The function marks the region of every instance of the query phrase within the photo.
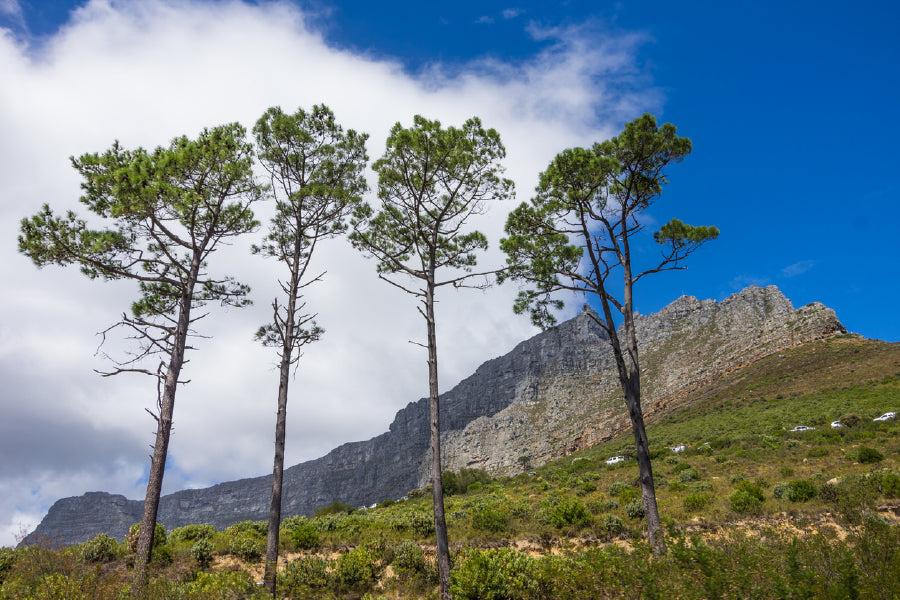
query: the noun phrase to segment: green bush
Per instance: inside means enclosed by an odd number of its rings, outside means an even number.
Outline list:
[[[881,478],[881,493],[887,498],[895,498],[900,496],[900,475],[892,471],[886,471]]]
[[[804,480],[797,480],[789,482],[779,482],[773,489],[773,495],[777,498],[792,502],[804,502],[816,496],[817,490],[815,486],[812,482]]]
[[[501,508],[492,503],[480,506],[472,511],[472,525],[473,529],[493,532],[496,533],[506,530],[509,524],[509,514]]]
[[[692,469],[692,467],[689,463],[685,462],[679,462],[674,466],[672,470],[673,474],[678,474],[685,470]]]
[[[106,534],[102,533],[98,535],[82,544],[80,548],[80,554],[83,561],[93,563],[107,563],[117,559],[121,555],[119,542]]]
[[[616,515],[610,514],[606,514],[603,521],[603,526],[607,533],[611,535],[619,535],[625,528],[624,524],[620,518]]]
[[[15,564],[17,556],[16,552],[14,549],[6,547],[0,547],[0,584],[2,584],[6,577],[8,572],[10,572]]]
[[[582,502],[578,499],[572,499],[565,497],[561,497],[552,508],[550,514],[550,523],[558,529],[568,526],[582,526],[590,524],[592,518],[590,513]]]
[[[328,583],[328,576],[327,571],[328,563],[325,559],[315,556],[308,556],[291,561],[285,568],[279,578],[279,585],[288,591],[293,595],[304,589],[317,589],[326,587]]]
[[[302,550],[310,550],[319,548],[321,542],[319,533],[313,525],[308,523],[304,523],[293,528],[290,532],[290,541],[293,546]]]
[[[679,479],[682,483],[686,483],[692,481],[700,479],[700,474],[695,468],[690,468],[679,471]]]
[[[371,583],[376,575],[376,564],[372,553],[364,546],[360,546],[341,555],[337,560],[335,568],[335,576],[341,585],[351,588],[358,588]]]
[[[139,522],[130,527],[129,533],[126,537],[125,543],[128,551],[132,552],[136,552],[136,548],[141,526]],[[154,537],[152,543],[151,552],[160,546],[166,544],[167,538],[166,531],[163,525],[157,523],[154,530]]]
[[[753,513],[758,511],[762,504],[765,498],[764,494],[760,486],[743,480],[729,497],[731,508],[734,512],[743,513]]]
[[[700,510],[709,504],[712,498],[710,495],[702,493],[693,493],[686,495],[683,499],[683,505],[684,509],[692,512]]]
[[[207,538],[201,537],[195,541],[190,550],[190,557],[202,568],[208,568],[212,562],[213,554],[215,548],[212,542]]]
[[[428,537],[434,534],[435,529],[433,516],[422,512],[415,512],[410,516],[409,523],[410,530],[419,537]]]
[[[426,565],[425,554],[421,547],[413,542],[406,540],[394,548],[394,558],[392,564],[397,575],[402,578],[405,578],[419,574],[424,573]]]
[[[536,598],[540,588],[536,560],[527,555],[510,548],[491,549],[483,551],[467,548],[462,551],[459,564],[451,572],[451,580],[450,593],[455,600],[514,600],[528,598]]]
[[[245,571],[220,571],[212,572],[198,573],[194,580],[182,586],[177,587],[169,581],[171,588],[164,592],[151,590],[149,598],[172,600],[184,598],[186,600],[209,600],[251,598],[256,591],[256,585],[250,574]],[[163,577],[161,581],[167,581]]]
[[[884,459],[884,455],[876,449],[864,446],[860,446],[857,452],[857,459],[859,463],[868,464],[880,462]]]
[[[611,511],[619,508],[620,506],[619,502],[612,500],[601,501],[593,500],[587,503],[586,506],[591,514],[596,515]]]
[[[828,456],[829,452],[828,448],[819,446],[821,447],[812,448],[807,452],[808,457],[813,458]]]
[[[192,524],[173,529],[168,535],[168,540],[173,542],[194,541],[200,539],[212,539],[217,532],[210,524]]]
[[[264,549],[263,547],[264,541],[258,534],[252,531],[243,531],[233,537],[228,547],[228,552],[233,555],[245,561],[252,562],[258,560],[262,555]]]
[[[339,502],[335,500],[332,504],[315,510],[313,515],[317,517],[336,514],[350,514],[354,513],[356,509],[351,505]]]
[[[632,519],[640,519],[644,517],[644,507],[642,502],[639,498],[625,505],[625,511],[627,516]]]

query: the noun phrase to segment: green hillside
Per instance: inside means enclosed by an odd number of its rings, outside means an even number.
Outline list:
[[[729,374],[685,397],[666,415],[655,414],[648,428],[660,511],[667,530],[668,555],[655,558],[642,539],[642,510],[629,434],[546,465],[529,465],[525,456],[521,475],[494,480],[478,470],[445,474],[449,535],[454,552],[453,593],[457,599],[663,598],[900,598],[900,420],[873,421],[887,411],[900,412],[900,345],[840,336],[773,355]],[[427,490],[413,490],[405,501],[389,501],[369,511],[338,505],[323,508],[315,517],[286,519],[282,536],[286,566],[280,578],[279,598],[436,598],[437,586],[432,554],[431,500]],[[156,551],[153,598],[257,598],[266,524],[246,522],[220,532],[199,525],[172,530]],[[0,553],[0,598],[119,598],[127,579],[131,555],[126,545],[102,538],[62,551],[36,547]],[[622,463],[606,464],[613,455],[626,457]],[[792,433],[797,425],[816,429]]]

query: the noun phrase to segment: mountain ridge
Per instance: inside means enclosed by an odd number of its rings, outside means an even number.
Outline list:
[[[521,469],[520,456],[539,464],[611,438],[628,427],[608,339],[586,306],[579,315],[517,344],[510,352],[481,364],[474,373],[440,396],[444,469],[478,467],[502,476]],[[656,313],[635,319],[642,358],[645,413],[650,420],[679,405],[691,390],[762,356],[846,331],[831,309],[815,302],[795,310],[778,288],[752,286],[719,302],[683,296]],[[358,506],[400,496],[428,482],[428,400],[423,398],[399,410],[386,432],[365,441],[344,443],[322,457],[285,469],[283,515],[307,514],[336,500]],[[267,517],[270,487],[269,475],[221,483],[205,489],[179,491],[161,498],[158,521],[170,529],[192,523],[209,523],[219,529],[243,520],[261,520]],[[142,502],[103,492],[90,492],[84,495],[57,500],[36,530],[23,540],[24,546],[44,539],[67,545],[81,542],[103,532],[122,540],[130,525],[140,519]]]

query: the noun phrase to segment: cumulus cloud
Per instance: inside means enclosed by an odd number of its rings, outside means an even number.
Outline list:
[[[108,366],[95,351],[100,341],[96,333],[111,325],[137,295],[133,284],[89,281],[74,269],[36,268],[14,250],[19,221],[47,202],[57,210],[78,209],[79,181],[67,157],[104,150],[116,139],[126,147],[166,145],[175,135],[195,136],[203,128],[237,120],[249,128],[268,106],[281,105],[286,111],[325,102],[345,127],[370,133],[369,155],[379,157],[393,122],[411,123],[414,113],[457,125],[474,114],[499,131],[508,151],[507,174],[516,182],[520,200],[528,199],[539,173],[559,150],[610,136],[628,119],[660,102],[634,68],[637,36],[592,36],[577,28],[541,32],[554,42],[530,59],[513,65],[483,60],[449,70],[437,63],[412,77],[399,64],[330,48],[300,10],[286,3],[127,1],[92,0],[77,10],[59,32],[36,47],[0,29],[0,128],[4,133],[0,145],[0,278],[7,283],[0,300],[0,375],[5,383],[0,408],[0,544],[10,544],[22,525],[33,527],[55,499],[99,489],[141,499],[155,423],[143,411],[155,404],[155,382],[140,376],[99,377],[94,371]],[[315,267],[327,273],[322,283],[309,288],[307,299],[326,331],[322,340],[306,349],[290,391],[287,464],[318,457],[340,443],[368,438],[385,431],[397,409],[427,394],[427,371],[423,349],[407,342],[424,340],[424,325],[411,299],[376,278],[374,264],[337,239],[317,250]],[[253,343],[252,334],[267,319],[280,267],[248,253],[250,239],[216,253],[210,268],[251,284],[256,305],[248,310],[217,310],[199,324],[202,333],[183,375],[192,381],[179,389],[164,492],[271,472],[276,385],[275,354]],[[485,291],[442,291],[437,309],[441,388],[447,390],[479,365],[535,332],[526,319],[511,314],[514,285]],[[494,206],[472,226],[484,231],[493,246],[479,261],[486,268],[503,264],[497,245],[510,204]],[[107,349],[121,352],[128,344],[120,340]],[[265,223],[271,211],[261,206],[258,214]],[[5,0],[4,12],[19,5]]]

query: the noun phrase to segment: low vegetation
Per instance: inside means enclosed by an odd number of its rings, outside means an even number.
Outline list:
[[[512,477],[495,479],[473,470],[445,474],[447,519],[452,549],[451,591],[455,599],[722,598],[896,598],[900,589],[900,420],[876,422],[872,418],[900,407],[900,353],[888,346],[847,338],[819,344],[819,357],[860,348],[853,376],[847,369],[841,386],[821,376],[823,367],[807,369],[803,390],[780,392],[777,385],[759,384],[787,373],[803,377],[802,368],[816,353],[805,346],[746,368],[699,392],[690,406],[648,426],[653,466],[668,552],[665,557],[654,556],[643,534],[638,472],[628,435]],[[391,500],[366,511],[335,502],[310,517],[294,516],[282,521],[278,598],[362,598],[377,599],[438,598],[431,502],[426,490],[415,490],[404,500]],[[218,532],[206,524],[155,532],[149,599],[244,599],[272,597],[261,592],[266,523],[244,522]],[[126,543],[99,536],[83,544],[59,550],[46,546],[0,550],[0,599],[77,598],[118,599],[126,594],[135,551]],[[629,460],[607,466],[606,458],[621,455]],[[816,429],[790,433],[799,424]],[[669,450],[685,443],[683,453]],[[829,426],[839,418],[844,426]]]

